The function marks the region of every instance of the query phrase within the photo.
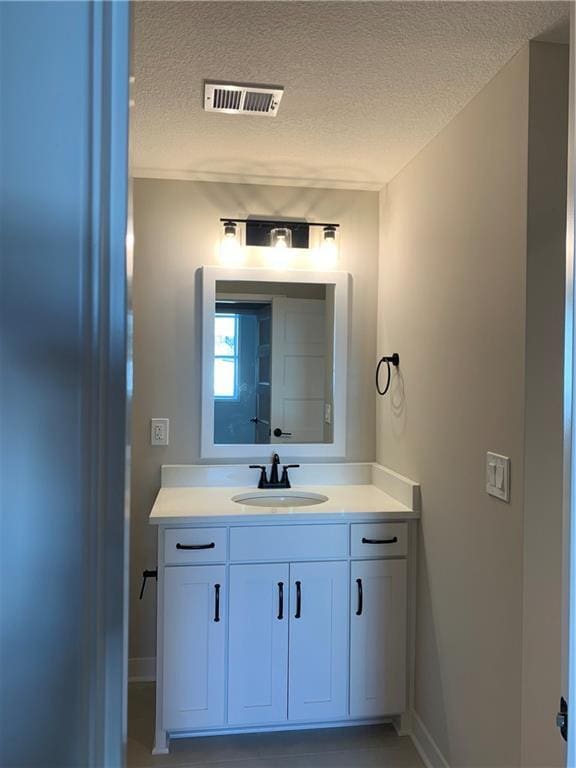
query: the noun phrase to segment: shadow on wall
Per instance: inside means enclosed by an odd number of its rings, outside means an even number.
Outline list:
[[[358,185],[359,190],[364,188],[378,191],[382,186],[381,178],[376,176],[368,177],[362,173],[357,173],[349,166],[336,165],[322,168],[322,187],[318,187],[318,168],[292,163],[283,163],[281,179],[287,187],[292,187],[295,191],[298,187],[313,188],[328,188],[335,189],[334,185],[345,184],[347,189],[352,185]],[[263,184],[269,183],[270,178],[278,177],[278,168],[266,163],[244,165],[239,162],[237,155],[229,157],[220,157],[217,164],[213,159],[203,167],[201,163],[195,163],[193,171],[196,177],[200,177],[203,173],[207,175],[207,180],[213,183],[219,183],[217,175],[222,174],[222,183],[229,183],[231,173],[235,176],[234,184],[243,184],[242,177],[246,177],[246,183],[252,183],[261,177]]]
[[[272,217],[276,216],[280,217],[285,215],[287,211],[298,211],[293,217],[306,218],[315,218],[315,212],[323,203],[329,192],[332,202],[334,190],[316,186],[312,181],[310,188],[301,182],[302,177],[294,175],[294,181],[298,180],[298,187],[289,186],[289,178],[286,182],[286,186],[280,185],[286,192],[286,196],[282,199],[281,203],[271,204],[271,196],[267,196],[264,188],[253,184],[254,170],[246,170],[246,179],[250,179],[250,201],[250,209],[246,209],[246,196],[242,191],[241,173],[239,182],[231,184],[224,176],[222,182],[215,181],[199,182],[203,184],[204,198],[221,211],[222,218],[229,215],[241,218],[257,215]],[[332,217],[335,221],[347,211],[344,201],[340,210],[336,210],[332,213]],[[306,196],[302,196],[302,189],[306,189]],[[201,169],[196,169],[198,175],[202,173]],[[189,181],[182,181],[181,184],[189,184]],[[359,186],[365,182],[358,180]],[[295,168],[294,173],[299,173]]]
[[[386,419],[387,427],[395,438],[401,438],[405,436],[407,430],[408,418],[408,412],[404,377],[401,367],[394,366],[391,373],[390,386],[388,391],[385,395],[377,397],[377,405],[379,413],[379,419]]]
[[[433,731],[435,741],[448,765],[452,765],[452,757],[448,726],[446,719],[445,692],[441,673],[442,666],[441,657],[443,650],[440,646],[436,630],[438,623],[435,617],[434,605],[429,578],[429,572],[426,553],[426,534],[423,516],[421,521],[418,547],[419,551],[417,581],[416,658],[415,678],[421,683],[416,688],[414,696],[414,712],[418,715],[420,701],[424,698],[434,700],[435,719]],[[425,676],[418,661],[425,657],[423,666],[427,672]],[[428,639],[424,647],[418,641],[423,635]]]
[[[408,410],[406,402],[405,385],[404,377],[400,367],[395,367],[392,373],[391,385],[389,395],[391,408],[394,418],[391,423],[393,432],[396,437],[402,437],[406,431]]]

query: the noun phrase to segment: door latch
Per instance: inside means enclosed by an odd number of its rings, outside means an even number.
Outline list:
[[[567,742],[568,730],[568,707],[567,702],[564,697],[561,697],[560,704],[560,710],[556,716],[556,724],[559,729],[563,739]]]

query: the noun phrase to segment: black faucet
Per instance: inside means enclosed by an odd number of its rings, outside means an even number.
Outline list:
[[[293,468],[298,468],[300,464],[284,465],[280,481],[278,477],[278,467],[280,463],[280,458],[278,454],[274,452],[273,456],[270,474],[270,479],[268,480],[266,472],[266,466],[262,465],[250,465],[250,468],[256,468],[261,470],[258,485],[258,489],[289,489],[291,486],[288,476],[288,469]]]
[[[272,462],[270,474],[269,483],[271,485],[277,486],[279,484],[278,471],[278,466],[280,463],[280,458],[278,454],[274,453],[272,458]]]

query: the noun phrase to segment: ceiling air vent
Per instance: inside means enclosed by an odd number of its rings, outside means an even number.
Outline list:
[[[206,82],[204,93],[204,107],[206,111],[221,112],[228,114],[249,114],[275,117],[277,115],[284,88],[280,87],[262,86],[222,83],[212,83]]]

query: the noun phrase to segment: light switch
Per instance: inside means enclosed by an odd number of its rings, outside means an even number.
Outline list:
[[[169,419],[165,418],[152,418],[151,421],[150,440],[150,444],[154,446],[167,446],[169,443]]]
[[[509,457],[503,456],[488,451],[486,459],[486,489],[487,493],[506,502],[510,502],[510,461]]]

